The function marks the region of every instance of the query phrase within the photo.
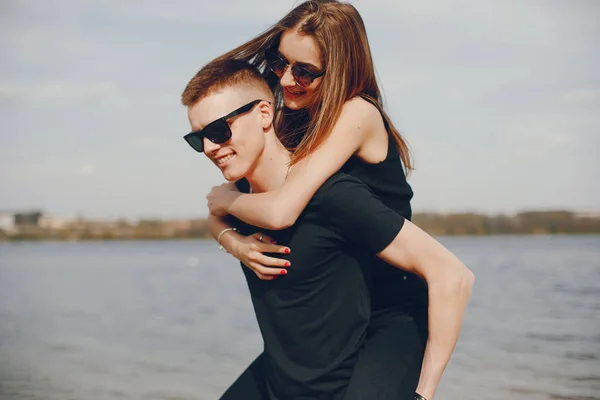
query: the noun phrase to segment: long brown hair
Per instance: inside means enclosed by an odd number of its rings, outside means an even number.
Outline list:
[[[292,164],[302,160],[327,139],[339,117],[345,102],[359,95],[378,107],[386,127],[393,135],[407,173],[413,168],[408,145],[383,109],[381,93],[378,86],[371,53],[363,20],[357,10],[350,4],[332,0],[309,0],[297,6],[272,27],[255,38],[221,56],[218,60],[232,58],[245,60],[260,68],[264,76],[274,93],[277,107],[281,109],[277,119],[276,126],[279,137],[286,145],[301,137],[294,145]],[[281,34],[290,29],[297,29],[300,34],[311,36],[319,47],[326,73],[323,77],[313,105],[310,110],[292,111],[283,107],[283,96],[278,77],[265,66],[265,51],[278,46]]]

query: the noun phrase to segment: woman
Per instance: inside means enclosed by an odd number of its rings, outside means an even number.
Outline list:
[[[252,225],[276,230],[291,226],[314,194],[327,178],[340,169],[362,180],[389,207],[410,220],[412,191],[405,178],[403,163],[408,172],[412,167],[406,143],[383,110],[364,24],[357,10],[349,4],[332,1],[308,1],[298,6],[265,33],[220,57],[243,59],[265,69],[265,76],[275,94],[276,105],[283,106],[276,124],[279,138],[294,150],[289,173],[285,183],[279,190],[258,194],[242,194],[225,185],[213,189],[208,197],[211,229],[215,238],[228,227],[224,220],[216,217],[230,214]],[[420,277],[395,269],[374,257],[373,262],[372,320],[367,336],[366,344],[347,391],[347,399],[403,399],[416,391],[428,399],[432,398],[460,330],[462,314],[452,317],[428,314],[428,296],[442,296],[443,289],[428,288]],[[226,231],[220,238],[220,244],[264,280],[275,279],[285,261],[261,253],[274,250],[263,243],[271,239],[259,233],[245,238],[233,231]],[[287,249],[280,247],[277,251],[284,253]],[[428,319],[436,322],[428,327]]]

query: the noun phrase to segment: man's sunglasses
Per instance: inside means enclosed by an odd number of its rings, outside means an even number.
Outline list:
[[[221,144],[226,142],[231,139],[232,133],[229,125],[227,121],[232,118],[239,115],[250,111],[259,103],[264,100],[257,99],[240,107],[223,117],[212,122],[199,131],[195,131],[185,135],[184,138],[189,145],[195,150],[199,152],[204,152],[204,138],[205,138],[216,144]]]
[[[303,87],[307,87],[316,79],[324,75],[326,70],[319,72],[314,72],[303,66],[298,64],[293,64],[291,67],[291,73],[293,78],[297,84]],[[280,78],[283,76],[288,66],[290,65],[288,60],[283,57],[279,52],[273,49],[270,49],[265,52],[265,57],[268,68]]]

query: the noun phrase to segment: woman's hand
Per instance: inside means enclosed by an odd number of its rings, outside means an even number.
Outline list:
[[[226,235],[222,240],[224,248],[251,270],[262,280],[272,280],[281,275],[287,274],[286,268],[290,266],[290,262],[284,259],[277,258],[264,255],[263,253],[267,253],[290,254],[291,250],[285,246],[278,245],[269,237],[260,233],[256,233],[249,236],[245,236],[237,234]]]
[[[215,187],[213,187],[206,197],[210,214],[220,217],[224,216],[228,214],[227,210],[230,204],[241,194],[238,190],[234,183],[229,182]]]

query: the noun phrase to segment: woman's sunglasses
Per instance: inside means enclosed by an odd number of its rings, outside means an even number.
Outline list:
[[[291,66],[291,73],[293,78],[297,84],[303,87],[307,87],[316,79],[324,75],[326,70],[319,72],[314,72],[303,66],[296,63]],[[284,58],[279,52],[273,49],[270,49],[265,52],[265,57],[268,68],[280,78],[283,76],[290,62]]]
[[[216,144],[221,144],[226,142],[231,139],[232,133],[227,120],[244,113],[248,112],[253,109],[255,105],[264,100],[258,99],[244,105],[228,114],[227,115],[212,122],[199,131],[195,131],[185,135],[184,138],[189,145],[195,150],[199,152],[204,152],[204,138],[205,138]]]

